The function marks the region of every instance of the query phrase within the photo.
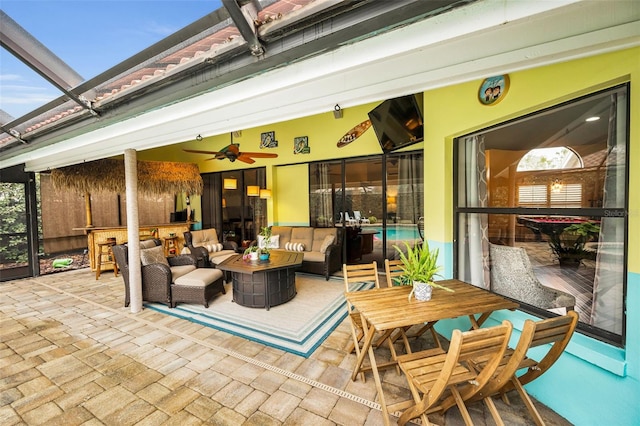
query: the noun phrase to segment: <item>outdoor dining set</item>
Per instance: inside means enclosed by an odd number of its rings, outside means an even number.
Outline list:
[[[378,393],[378,398],[385,426],[390,424],[390,415],[399,416],[398,424],[402,425],[415,418],[420,418],[423,424],[430,424],[427,415],[436,412],[443,414],[451,407],[457,406],[466,425],[473,424],[466,405],[484,402],[497,425],[504,424],[492,398],[498,395],[506,400],[508,391],[516,390],[537,426],[545,424],[523,386],[545,373],[563,353],[577,325],[578,316],[573,310],[564,315],[538,321],[526,320],[519,337],[512,336],[513,326],[508,320],[496,325],[481,328],[494,311],[513,310],[519,307],[518,303],[499,295],[458,280],[445,280],[437,282],[454,291],[434,291],[430,301],[420,301],[409,297],[411,286],[392,286],[392,276],[399,273],[397,263],[387,260],[385,266],[389,287],[380,288],[376,263],[343,266],[346,298],[353,340],[349,349],[355,353],[356,359],[351,380],[365,380],[368,373],[372,373]],[[413,399],[387,404],[381,382],[380,369],[394,368],[406,378]],[[468,316],[471,325],[469,330],[454,330],[448,342],[433,327],[439,320]],[[411,340],[428,332],[433,336],[433,348],[412,352]],[[375,287],[368,290],[350,291],[352,282],[373,282]],[[384,344],[390,351],[390,361],[378,362],[376,353]],[[529,349],[536,347],[547,351],[542,356],[538,351],[535,358],[527,356]],[[508,345],[511,340],[517,342],[513,348]]]

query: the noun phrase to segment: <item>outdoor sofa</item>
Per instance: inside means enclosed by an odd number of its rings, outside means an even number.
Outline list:
[[[299,251],[303,253],[303,262],[299,271],[313,274],[322,275],[328,280],[331,274],[342,268],[342,229],[334,227],[328,228],[319,228],[300,226],[271,226],[271,237],[268,243],[271,250],[280,250]],[[261,238],[259,236],[258,245],[260,245]]]

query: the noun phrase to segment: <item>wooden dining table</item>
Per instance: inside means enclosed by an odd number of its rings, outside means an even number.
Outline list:
[[[458,280],[453,279],[438,281],[438,283],[455,291],[451,292],[434,287],[431,301],[418,301],[414,298],[408,299],[411,286],[398,286],[345,293],[345,296],[360,314],[365,328],[365,340],[352,374],[353,381],[360,372],[370,369],[373,373],[385,425],[389,425],[389,408],[386,404],[372,343],[377,332],[387,333],[396,329],[402,330],[414,325],[425,324],[433,325],[440,320],[467,316],[471,322],[471,328],[480,328],[493,312],[504,309],[513,310],[518,308],[519,304],[499,295]],[[366,354],[369,358],[370,366],[363,369],[363,364]]]

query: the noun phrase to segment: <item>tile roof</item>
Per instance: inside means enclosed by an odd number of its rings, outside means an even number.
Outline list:
[[[194,37],[189,41],[168,50],[162,55],[125,72],[117,77],[98,86],[93,91],[94,97],[86,100],[91,104],[97,106],[107,103],[118,95],[128,94],[140,88],[143,84],[147,85],[161,80],[180,71],[185,70],[204,59],[211,60],[217,56],[226,52],[230,49],[239,48],[246,45],[232,19],[228,19],[218,28],[213,28],[206,32]],[[74,115],[83,115],[87,110],[72,101],[67,101],[60,107],[48,111],[15,127],[21,138],[40,129],[67,121]],[[258,18],[255,23],[258,27],[266,23],[281,19],[294,11],[298,11],[317,0],[279,0],[270,4],[258,13]],[[4,132],[0,141],[0,148],[16,143],[16,138]]]

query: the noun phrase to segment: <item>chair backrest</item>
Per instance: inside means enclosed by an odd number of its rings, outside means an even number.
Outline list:
[[[356,283],[373,282],[376,288],[380,288],[379,280],[376,260],[371,263],[365,264],[357,264],[351,265],[343,264],[343,276],[345,287],[345,292],[351,292],[352,288],[351,284]],[[351,313],[352,307],[347,301],[349,311]]]
[[[360,221],[362,219],[360,211],[355,211],[355,210],[353,211],[354,215],[354,219],[358,221]]]
[[[460,394],[463,400],[467,400],[471,398],[484,388],[494,374],[500,363],[507,349],[508,343],[512,330],[512,324],[506,320],[499,326],[491,327],[468,331],[462,333],[462,346],[458,358],[459,362],[466,362],[473,363],[473,360],[481,358],[486,360],[482,368],[478,370],[477,376],[471,384],[465,386],[460,390]]]
[[[518,378],[521,385],[525,385],[543,374],[553,365],[562,354],[567,346],[575,330],[578,320],[578,314],[574,311],[570,311],[565,315],[535,322],[530,320],[525,321],[525,327],[530,327],[534,328],[534,332],[527,349],[530,348],[548,344],[552,344],[544,357],[530,367],[528,371]],[[526,366],[531,363],[531,359],[526,359],[521,362],[521,366]]]
[[[401,365],[407,376],[423,393],[423,399],[424,403],[421,407],[426,410],[438,402],[447,388],[452,385],[461,385],[458,389],[461,397],[465,400],[474,395],[489,379],[493,374],[505,352],[512,329],[511,322],[504,320],[501,325],[468,331],[454,330],[451,339],[448,350],[442,363],[442,355],[430,356],[405,364],[401,360]],[[464,367],[465,362],[478,357],[482,357],[488,361],[477,370]],[[456,404],[454,396],[448,396],[441,406],[448,407]],[[431,383],[429,389],[420,388],[420,383]],[[416,412],[414,418],[422,413]],[[432,351],[423,351],[429,355]],[[417,353],[407,357],[416,357]],[[472,383],[466,384],[470,379]]]
[[[500,392],[510,390],[513,386],[511,380],[519,369],[530,367],[524,375],[520,376],[519,380],[523,385],[540,376],[552,366],[565,349],[572,336],[578,321],[578,314],[574,311],[570,311],[565,315],[539,321],[525,320],[519,340],[514,350],[508,350],[494,375],[478,393],[483,397],[494,395]],[[546,344],[552,344],[546,354],[539,362],[526,357],[530,348]]]
[[[388,287],[395,285],[393,279],[398,277],[404,274],[404,270],[402,269],[403,263],[400,259],[393,260],[385,259],[385,271],[387,283]]]
[[[526,300],[526,290],[539,284],[534,273],[525,249],[521,247],[513,247],[489,243],[490,250],[491,268],[490,274],[491,280],[491,290],[495,292],[522,300]]]
[[[379,278],[377,268],[377,262],[375,261],[365,264],[357,264],[351,265],[343,264],[343,274],[345,286],[345,291],[349,292],[352,283],[373,282],[376,288],[380,288]]]

